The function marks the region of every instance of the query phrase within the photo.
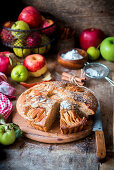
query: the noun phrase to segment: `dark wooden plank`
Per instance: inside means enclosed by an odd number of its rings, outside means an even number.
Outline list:
[[[91,139],[87,139],[82,142],[73,143],[69,144],[52,145],[39,143],[40,142],[34,142],[30,140],[26,139],[19,139],[22,141],[18,141],[17,144],[16,144],[11,147],[6,149],[2,152],[1,151],[3,158],[5,154],[5,160],[0,161],[0,169],[13,169],[20,170],[18,169],[31,170],[37,169],[46,170],[54,170],[52,169],[59,170],[74,170],[76,169],[81,170],[90,169],[95,170],[99,169],[97,168],[99,163],[96,162],[96,158],[93,152],[88,151],[87,148],[91,148],[89,147],[93,145],[93,143]],[[81,143],[82,146],[80,148],[80,143]]]
[[[23,0],[23,3],[26,5],[31,5],[31,4],[38,9],[42,11],[49,12],[55,16],[59,21],[64,22],[64,23],[69,25],[77,31],[77,35],[84,29],[93,27],[101,29],[108,35],[110,35],[110,36],[114,34],[114,24],[113,20],[114,16],[114,1],[112,0],[111,1],[105,0],[106,1],[98,0],[92,0],[94,1],[89,0],[85,1],[86,0],[77,1],[79,0],[72,0],[68,1],[64,0],[55,0],[51,1],[43,0],[39,0],[33,1],[35,0],[28,0],[30,1]]]

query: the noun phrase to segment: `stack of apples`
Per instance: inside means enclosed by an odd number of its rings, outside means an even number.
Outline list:
[[[54,33],[56,28],[55,25],[54,21],[51,19],[46,19],[37,9],[32,6],[28,6],[24,8],[19,15],[17,21],[15,22],[8,21],[3,24],[3,28],[1,32],[1,37],[2,41],[8,45],[9,44],[13,46],[14,46],[13,50],[15,54],[19,57],[24,57],[32,53],[36,53],[43,54],[47,52],[50,48],[50,39],[49,37]]]
[[[20,64],[13,68],[11,72],[11,76],[14,81],[18,82],[22,82],[27,80],[29,76],[35,77],[39,77],[44,74],[47,70],[47,66],[46,61],[44,57],[45,56],[43,56],[39,54],[32,54],[27,56],[26,56],[24,60],[23,65]]]
[[[42,54],[46,52],[51,48],[50,44],[50,40],[49,36],[53,34],[55,30],[55,26],[54,22],[50,19],[45,19],[38,10],[31,6],[27,6],[29,7],[24,8],[18,17],[18,21],[14,22],[9,21],[4,23],[4,26],[1,32],[1,37],[3,41],[4,42],[8,44],[8,43],[13,45],[14,47],[13,49],[14,53],[8,52],[9,51],[1,52],[0,55],[0,72],[2,72],[6,74],[7,75],[11,75],[11,77],[14,81],[19,82],[25,81],[27,80],[29,76],[35,77],[39,77],[47,71],[47,67],[46,60]],[[25,57],[23,64],[18,63],[18,61],[16,57],[17,56],[21,57]],[[40,30],[40,32],[39,32],[35,30]],[[14,52],[16,55],[16,56],[15,57]],[[47,44],[47,46],[44,45]],[[24,48],[27,47],[29,48]]]
[[[109,61],[114,61],[114,37],[109,37],[105,38],[105,36],[102,30],[94,28],[91,28],[83,30],[81,34],[80,35],[80,47],[86,51],[87,51],[88,57],[91,60],[95,60],[99,59],[100,55],[101,54],[103,58]]]
[[[3,51],[5,52],[0,52],[0,72],[4,73],[4,74],[9,76],[10,74],[11,76],[11,77],[14,81],[18,82],[22,82],[27,80],[29,76],[35,77],[39,77],[47,71],[47,67],[46,60],[43,55],[38,54],[34,54],[26,56],[24,60],[23,64],[20,64],[18,60],[14,54],[15,53],[12,53],[8,51]]]

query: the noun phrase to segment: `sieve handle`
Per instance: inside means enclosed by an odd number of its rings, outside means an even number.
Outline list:
[[[113,82],[110,78],[106,77],[105,78],[113,87],[114,85],[114,80]]]

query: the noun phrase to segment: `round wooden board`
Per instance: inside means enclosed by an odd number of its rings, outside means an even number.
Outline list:
[[[80,132],[74,133],[67,135],[61,134],[61,132],[59,126],[59,120],[58,122],[53,124],[52,129],[48,132],[44,132],[36,129],[30,126],[27,121],[25,121],[23,117],[21,117],[16,111],[13,115],[12,119],[13,123],[14,123],[18,124],[20,128],[24,133],[24,134],[26,137],[36,141],[47,143],[66,143],[79,140],[80,139],[87,137],[91,132],[92,130],[92,125],[93,121],[88,121],[88,124],[84,130]]]

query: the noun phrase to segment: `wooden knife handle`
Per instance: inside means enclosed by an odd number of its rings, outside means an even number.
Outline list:
[[[102,131],[95,131],[96,145],[96,155],[98,159],[98,161],[99,161],[103,160],[106,156],[106,148],[105,143],[104,132]]]

